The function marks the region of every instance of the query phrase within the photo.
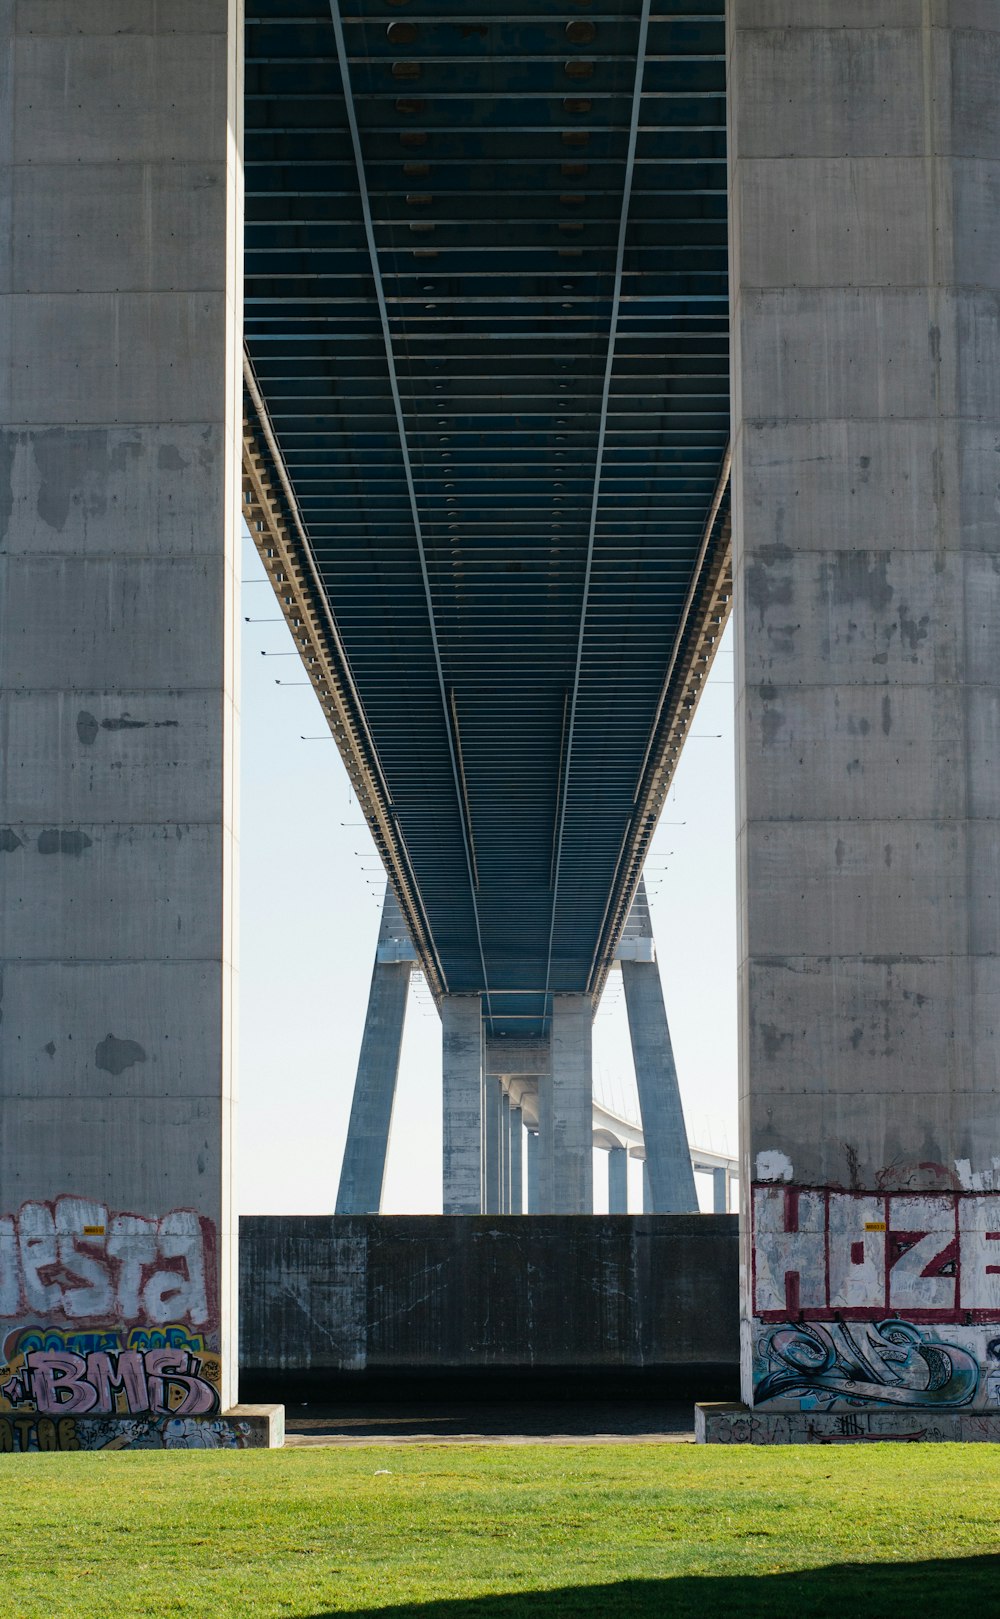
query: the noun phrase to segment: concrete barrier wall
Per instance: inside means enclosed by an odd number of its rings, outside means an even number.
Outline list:
[[[638,1393],[733,1395],[738,1381],[738,1245],[736,1216],[318,1217],[256,1216],[241,1220],[241,1397],[295,1399],[360,1390],[383,1392],[442,1379],[454,1390],[487,1384],[493,1396],[507,1388]]]

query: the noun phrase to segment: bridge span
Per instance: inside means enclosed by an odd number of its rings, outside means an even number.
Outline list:
[[[0,6],[0,967],[0,1319],[4,1326],[0,1411],[20,1411],[35,1441],[72,1407],[81,1442],[163,1443],[180,1406],[226,1444],[268,1437],[268,1420],[234,1413],[239,523],[246,516],[381,853],[396,904],[443,1016],[446,1207],[481,1208],[492,1081],[536,1043],[542,1210],[585,1213],[592,1205],[591,1017],[616,953],[644,1008],[640,1092],[647,1149],[653,1104],[687,1174],[647,961],[626,951],[645,853],[729,605],[735,612],[744,1413],[708,1415],[707,1429],[766,1440],[854,1435],[998,1438],[1000,1162],[1000,567],[1000,13],[990,0],[528,0],[518,12],[490,0],[39,0]]]

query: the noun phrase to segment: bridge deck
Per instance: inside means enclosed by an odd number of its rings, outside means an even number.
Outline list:
[[[718,484],[729,428],[724,1],[532,0],[518,14],[492,0],[345,0],[343,17],[324,0],[248,0],[246,88],[246,340],[254,378],[250,428],[273,486],[282,462],[290,486],[279,501],[305,577],[313,563],[312,606],[335,641],[364,719],[342,743],[362,753],[382,806],[378,837],[433,984],[454,992],[485,990],[493,1032],[538,1033],[553,991],[596,991],[609,962],[664,788],[665,709],[681,634],[705,635],[705,603],[691,584],[726,520]]]

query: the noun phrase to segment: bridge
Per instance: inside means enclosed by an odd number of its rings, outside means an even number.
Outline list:
[[[3,615],[0,894],[0,1317],[9,1328],[0,1405],[48,1422],[70,1401],[162,1437],[164,1353],[194,1405],[238,1443],[233,1323],[239,516],[247,519],[380,851],[399,916],[442,1014],[446,1208],[472,1214],[491,1200],[489,1122],[518,1076],[537,1081],[541,1207],[579,1216],[592,1207],[591,1016],[616,955],[646,1009],[636,1047],[659,1056],[641,1104],[651,1173],[670,1156],[690,1175],[643,952],[630,937],[646,850],[730,604],[736,616],[741,1171],[745,1428],[763,1440],[827,1435],[848,1405],[864,1437],[889,1437],[932,1403],[939,1436],[997,1431],[989,1350],[1000,1326],[997,1100],[998,543],[1000,22],[984,0],[533,0],[515,13],[491,0],[214,0],[168,8],[144,0],[0,7],[3,384],[0,394]],[[121,1398],[86,1353],[27,1346],[82,1331],[113,1335]],[[149,1347],[166,1320],[186,1341]]]
[[[501,5],[406,7],[388,24],[381,5],[362,10],[250,0],[246,57],[245,508],[268,572],[337,738],[446,1029],[480,1014],[488,1044],[535,1042],[548,1116],[541,1127],[541,1206],[554,1211],[591,1211],[587,1026],[610,969],[677,758],[730,603],[727,442],[729,433],[724,20],[721,0],[695,9],[618,8],[618,14],[511,17]],[[474,1059],[446,1069],[444,1209],[462,1213],[490,1207]],[[691,1175],[656,1201],[666,1211],[692,1207]],[[555,1025],[582,1026],[562,1042]]]

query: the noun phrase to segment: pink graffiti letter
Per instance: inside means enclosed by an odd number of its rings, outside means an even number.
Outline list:
[[[145,1366],[148,1383],[150,1409],[154,1414],[174,1416],[190,1416],[209,1414],[217,1409],[217,1394],[213,1386],[199,1376],[200,1363],[184,1351],[163,1349],[147,1351],[145,1358]],[[181,1403],[171,1406],[168,1402],[168,1391],[171,1383],[184,1391]]]
[[[97,1401],[97,1392],[86,1379],[86,1363],[83,1357],[75,1354],[52,1351],[33,1351],[26,1357],[31,1373],[36,1404],[40,1412],[63,1415],[83,1414],[93,1409]]]
[[[114,1414],[116,1407],[114,1397],[115,1393],[124,1392],[128,1414],[138,1414],[149,1410],[149,1398],[143,1364],[143,1357],[138,1351],[126,1350],[115,1356],[105,1352],[92,1352],[86,1357],[86,1377],[96,1392],[96,1411],[102,1414]]]

